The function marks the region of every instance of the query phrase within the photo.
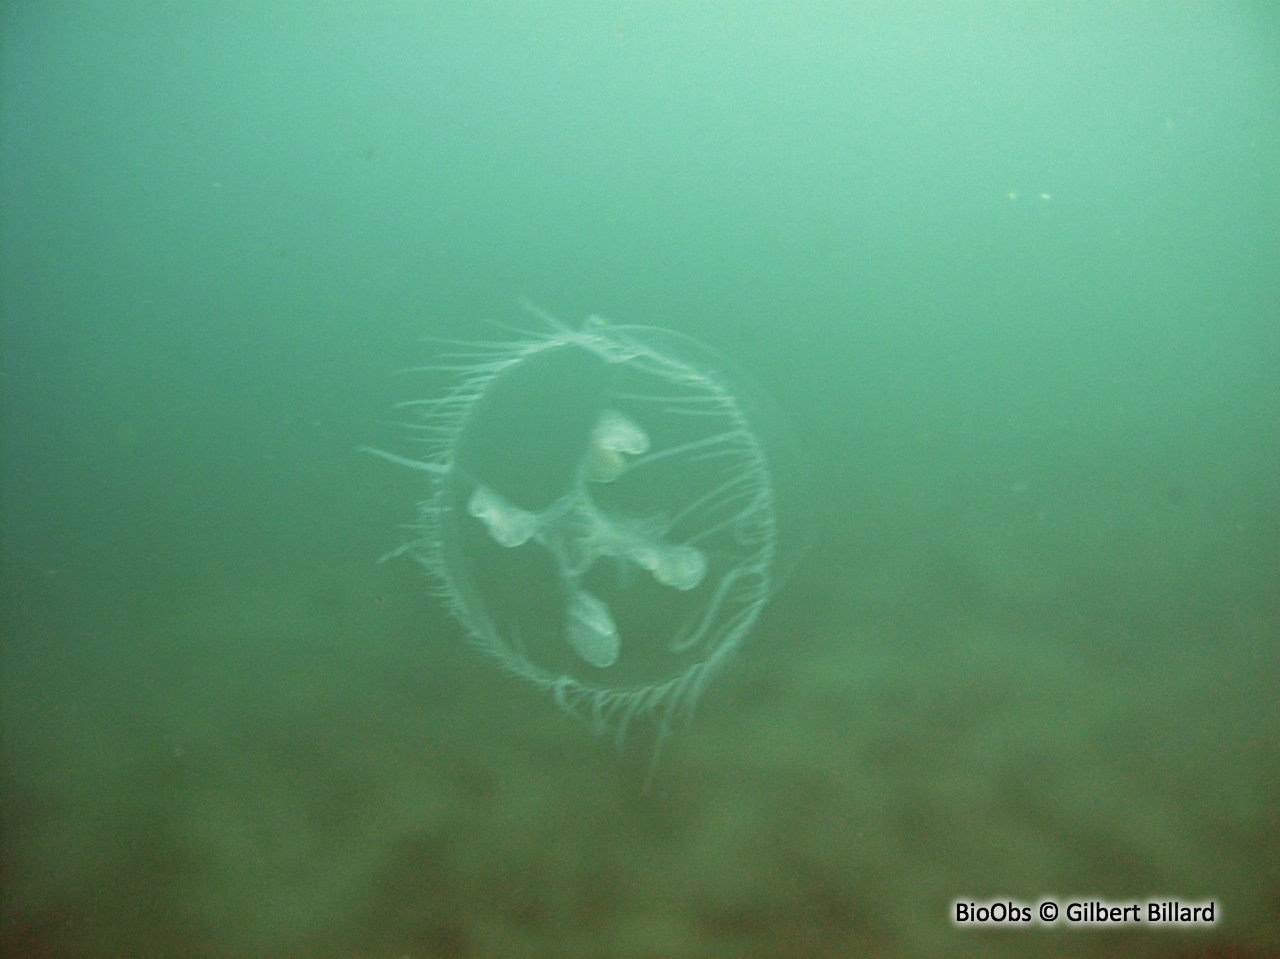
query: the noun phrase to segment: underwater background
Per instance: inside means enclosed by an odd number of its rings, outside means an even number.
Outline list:
[[[3,366],[3,951],[13,956],[1270,956],[1280,954],[1280,23],[1271,4],[125,3],[4,2],[0,30]],[[640,723],[620,750],[469,646],[410,559],[377,560],[402,544],[428,477],[356,451],[363,444],[412,455],[393,404],[430,395],[416,373],[446,340],[509,339],[523,295],[575,327],[591,314],[671,329],[708,343],[772,396],[808,466],[790,477],[810,530],[802,560],[664,753],[646,790],[653,732]],[[1214,899],[1219,921],[1206,930],[957,929],[953,901]]]

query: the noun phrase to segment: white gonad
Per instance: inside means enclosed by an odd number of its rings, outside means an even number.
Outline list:
[[[567,634],[574,648],[584,660],[594,666],[602,668],[612,666],[618,659],[620,652],[620,637],[607,605],[587,592],[579,590],[573,596],[568,607]]]
[[[503,546],[509,548],[522,545],[532,537],[536,529],[536,516],[505,502],[499,495],[482,485],[477,485],[468,503],[468,512],[485,524],[494,540]]]
[[[611,483],[621,475],[626,465],[624,454],[638,455],[647,452],[651,443],[644,430],[620,412],[613,410],[604,410],[591,433],[583,465],[586,476],[592,482]]]

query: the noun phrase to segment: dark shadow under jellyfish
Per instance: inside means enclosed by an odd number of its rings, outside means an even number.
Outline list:
[[[513,673],[551,692],[561,706],[621,735],[637,715],[655,716],[664,735],[677,715],[690,711],[707,684],[739,646],[795,558],[794,448],[771,407],[709,349],[684,336],[655,328],[614,325],[593,316],[575,330],[532,308],[543,328],[518,341],[467,345],[450,358],[457,381],[439,398],[411,403],[428,448],[420,460],[380,454],[423,470],[430,476],[431,494],[420,504],[419,537],[402,548],[429,570],[451,610],[477,644]]]

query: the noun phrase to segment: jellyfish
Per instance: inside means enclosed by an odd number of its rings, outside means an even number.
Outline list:
[[[689,715],[707,684],[724,666],[756,623],[766,603],[794,565],[802,526],[796,498],[798,457],[788,431],[768,401],[708,348],[685,336],[651,327],[616,325],[594,316],[575,329],[530,306],[541,327],[517,341],[478,345],[462,357],[457,380],[439,396],[413,405],[430,448],[421,459],[380,454],[425,471],[430,487],[420,507],[416,538],[401,549],[421,562],[473,642],[509,671],[551,693],[558,705],[622,736],[638,716],[653,717],[664,736],[678,715]]]

